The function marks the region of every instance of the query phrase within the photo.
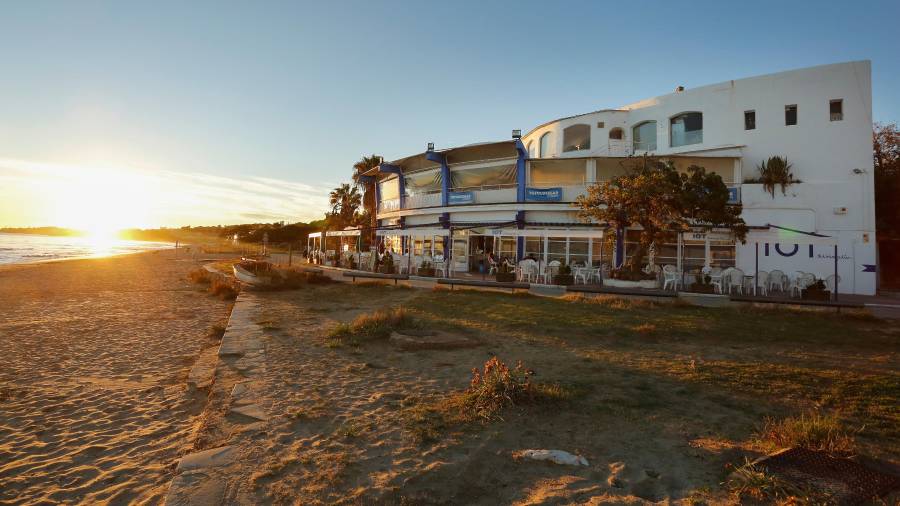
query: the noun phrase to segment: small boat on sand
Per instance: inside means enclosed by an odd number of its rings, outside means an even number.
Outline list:
[[[248,285],[260,287],[272,285],[276,274],[270,263],[244,258],[241,262],[233,265],[233,270],[235,278],[239,281]]]

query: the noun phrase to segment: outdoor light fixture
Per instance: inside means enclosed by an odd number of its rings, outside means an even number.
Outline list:
[[[427,151],[433,151],[434,149],[434,144],[433,142],[429,142],[428,144],[427,142]]]
[[[512,138],[515,139],[520,139],[521,137],[521,130],[519,129],[513,129],[512,132]]]

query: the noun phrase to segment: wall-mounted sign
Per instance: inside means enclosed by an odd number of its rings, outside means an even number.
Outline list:
[[[740,188],[735,186],[731,186],[733,187],[728,187],[729,196],[728,200],[728,204],[740,204]]]
[[[538,188],[526,187],[526,201],[553,202],[562,200],[562,187],[546,188]]]
[[[468,191],[470,192],[448,192],[448,204],[450,205],[465,204],[474,203],[475,199],[474,196],[474,192]]]

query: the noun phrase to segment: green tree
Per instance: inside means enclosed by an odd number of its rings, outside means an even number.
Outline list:
[[[671,162],[664,162],[655,157],[643,156],[632,160],[627,164],[628,173],[610,180],[591,185],[585,194],[578,197],[579,218],[608,224],[616,229],[635,225],[640,226],[638,248],[628,259],[626,269],[635,272],[642,268],[644,258],[653,243],[662,244],[672,233],[686,231],[697,228],[710,229],[718,227],[731,228],[736,238],[744,242],[747,231],[746,225],[740,217],[741,207],[728,205],[728,189],[718,174],[706,172],[703,167],[690,166],[685,174],[680,173]]]
[[[887,237],[900,237],[900,180],[900,133],[896,124],[887,124],[875,123],[873,137],[876,222],[876,231]]]
[[[345,183],[330,192],[329,199],[331,210],[326,217],[328,228],[332,230],[340,230],[346,227],[357,225],[359,217],[359,211],[361,204],[361,195],[357,187]]]

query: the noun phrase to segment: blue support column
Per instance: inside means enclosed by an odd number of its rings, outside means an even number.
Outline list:
[[[625,232],[624,228],[619,227],[621,228],[617,228],[616,235],[616,246],[615,250],[616,254],[615,265],[618,268],[622,266],[624,262],[624,255],[625,249],[624,244]]]
[[[521,236],[517,236],[516,256],[517,264],[524,256],[524,242],[525,238]],[[523,230],[525,227],[525,211],[518,211],[516,214],[516,222],[517,230]]]
[[[517,138],[516,143],[516,148],[518,156],[516,164],[517,176],[517,202],[524,202],[526,194],[526,162],[528,158],[528,152],[521,140]]]
[[[449,168],[446,161],[446,155],[432,151],[425,152],[426,159],[432,161],[441,163],[441,205],[445,208],[448,204],[450,175]]]

